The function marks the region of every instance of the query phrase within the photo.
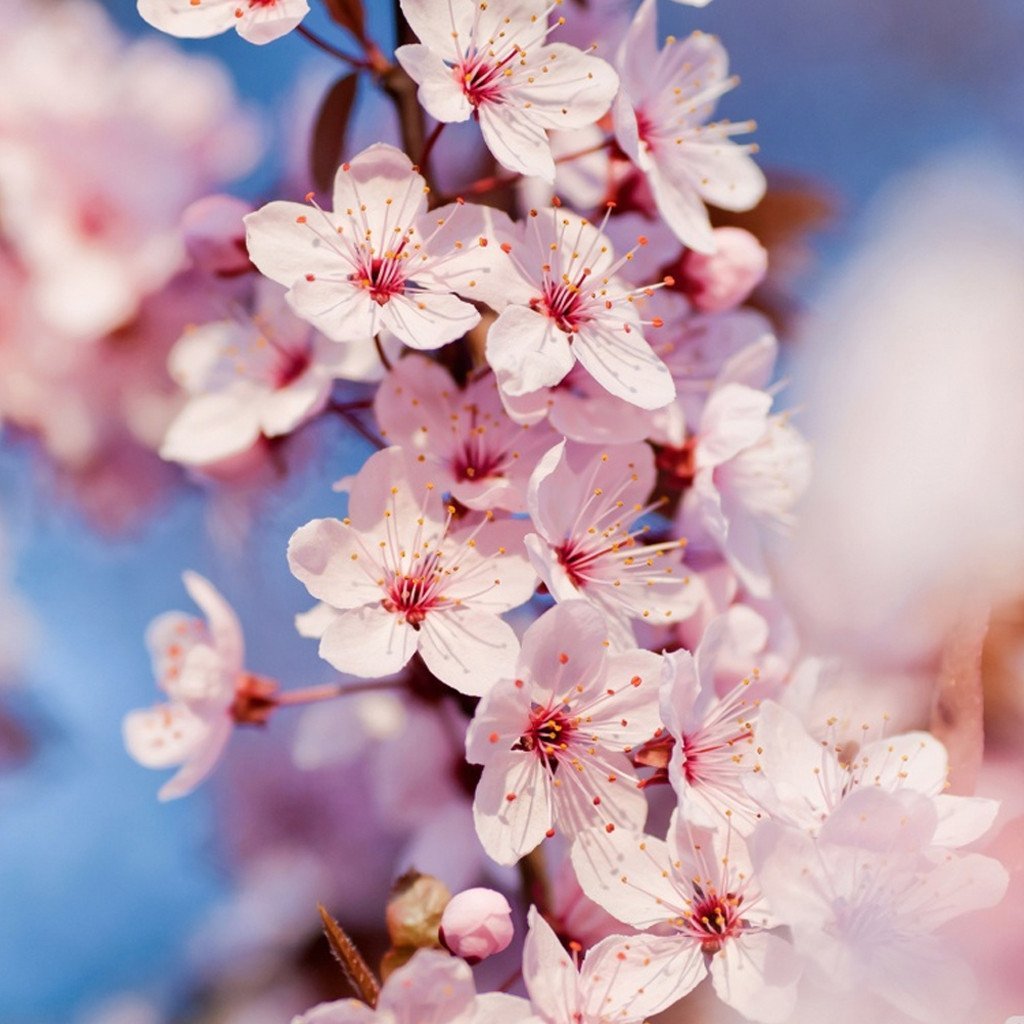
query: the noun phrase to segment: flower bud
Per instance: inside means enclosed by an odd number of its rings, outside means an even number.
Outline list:
[[[451,952],[473,964],[505,949],[511,942],[514,933],[509,902],[499,892],[485,888],[474,888],[458,893],[448,904],[442,916],[440,930],[441,941]]]
[[[717,248],[713,254],[704,254],[689,249],[682,258],[680,286],[696,309],[705,313],[722,312],[739,306],[763,279],[767,270],[767,251],[749,231],[735,227],[721,227],[713,231]]]
[[[245,228],[242,218],[252,210],[250,204],[231,196],[218,194],[205,197],[192,203],[183,213],[181,223],[186,249],[196,268],[204,272],[225,276],[234,276],[252,269],[245,242]]]
[[[451,896],[450,891],[444,883],[432,876],[410,871],[396,882],[387,906],[386,923],[392,945],[397,948],[436,948],[438,944],[438,931],[442,913]]]

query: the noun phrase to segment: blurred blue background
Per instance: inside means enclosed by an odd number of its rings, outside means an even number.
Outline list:
[[[28,671],[28,697],[17,698],[42,732],[41,751],[27,765],[0,778],[0,1024],[68,1024],[107,995],[124,990],[147,990],[174,1001],[188,933],[226,886],[213,837],[213,806],[206,791],[167,806],[155,800],[158,777],[135,766],[122,751],[119,720],[127,710],[153,701],[153,684],[142,637],[148,620],[167,608],[189,608],[180,580],[181,569],[193,567],[216,582],[246,622],[280,623],[280,631],[250,631],[250,665],[293,686],[331,678],[310,645],[294,638],[290,620],[309,600],[288,574],[283,551],[294,527],[336,507],[328,483],[353,468],[366,452],[326,428],[326,452],[260,508],[255,526],[234,553],[211,539],[200,493],[184,493],[133,536],[114,540],[97,536],[38,482],[24,450],[0,443],[0,499],[12,542],[17,584],[35,608],[42,638]],[[803,300],[812,303],[819,281],[853,244],[864,205],[897,173],[953,148],[992,149],[1019,163],[1024,142],[1024,5],[1018,0],[829,0],[717,0],[705,11],[665,2],[661,4],[662,31],[683,34],[697,27],[720,34],[743,81],[723,106],[727,116],[756,118],[763,166],[798,173],[821,185],[836,201],[839,217],[818,243],[818,259],[798,284]],[[182,47],[224,61],[246,101],[265,110],[272,126],[288,120],[298,76],[312,70],[329,80],[334,64],[294,34],[265,47],[254,47],[231,35]],[[255,200],[266,197],[282,165],[280,138],[260,168],[238,190]],[[369,0],[371,33],[386,45],[391,33],[389,3]],[[149,32],[127,0],[118,0],[109,10],[127,33]],[[320,16],[309,24],[341,44],[345,40]],[[366,120],[358,141],[371,141]]]

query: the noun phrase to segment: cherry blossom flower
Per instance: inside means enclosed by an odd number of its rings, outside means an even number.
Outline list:
[[[98,5],[79,3],[59,6],[28,3],[22,23],[7,27],[0,48],[0,63],[5,69],[5,99],[0,104],[0,212],[3,240],[29,274],[25,286],[36,311],[49,326],[72,339],[90,340],[130,323],[144,298],[164,286],[184,265],[179,219],[186,206],[227,179],[249,170],[258,152],[256,124],[239,106],[228,75],[213,62],[181,54],[161,40],[125,41]]]
[[[906,789],[894,794],[871,787],[858,789],[823,825],[817,839],[801,829],[772,821],[762,824],[752,840],[752,854],[764,892],[782,921],[790,927],[796,948],[835,1000],[873,993],[922,1024],[963,1018],[974,997],[969,969],[958,959],[949,942],[934,934],[939,927],[973,910],[990,907],[1000,900],[1008,884],[1007,872],[996,860],[976,854],[958,856],[949,853],[933,858],[921,854],[932,844],[937,818],[931,801]]]
[[[471,295],[492,271],[486,244],[498,214],[470,204],[455,203],[427,212],[427,184],[404,153],[381,142],[361,152],[337,171],[333,193],[334,212],[288,201],[276,201],[245,217],[249,255],[262,273],[288,288],[288,299],[294,311],[336,342],[366,342],[385,328],[412,348],[433,349],[460,337],[481,319],[475,308],[452,293]]]
[[[178,772],[158,792],[162,801],[187,795],[209,775],[223,752],[241,712],[251,710],[258,716],[257,704],[273,695],[274,685],[244,672],[244,643],[241,628],[231,607],[206,579],[191,571],[182,575],[187,592],[205,614],[205,622],[180,612],[166,612],[151,623],[146,636],[158,685],[170,700],[152,709],[129,712],[123,723],[124,740],[130,755],[148,769],[180,766]]]
[[[768,267],[768,252],[749,231],[735,227],[722,227],[712,230],[716,250],[711,254],[688,249],[680,262],[679,286],[697,310],[707,313],[725,312],[742,304],[764,278]]]
[[[421,44],[400,46],[395,57],[419,86],[419,102],[439,122],[478,120],[486,145],[497,160],[507,169],[553,181],[555,170],[546,130],[578,128],[594,123],[607,112],[618,87],[618,78],[610,64],[566,44],[545,41],[552,29],[546,16],[555,5],[548,0],[511,0],[491,4],[470,0],[402,0],[401,9]]]
[[[865,726],[861,745],[838,745],[830,719],[823,740],[813,739],[796,716],[772,700],[762,704],[758,719],[758,753],[755,774],[746,778],[747,789],[772,818],[817,833],[829,816],[856,790],[870,786],[889,793],[907,790],[931,798],[938,819],[932,840],[936,846],[957,847],[971,843],[990,828],[999,809],[997,800],[945,794],[949,760],[944,745],[929,733],[918,731],[869,741],[869,728]]]
[[[305,0],[188,0],[138,0],[137,7],[142,18],[155,28],[179,38],[205,38],[220,34],[234,27],[243,39],[253,44],[264,44],[279,38],[294,29],[303,19],[310,9]]]
[[[659,977],[660,965],[651,966],[648,960],[648,936],[610,936],[589,949],[581,964],[568,955],[550,926],[532,906],[528,915],[529,930],[523,953],[523,976],[534,1012],[546,1024],[606,1024],[611,1021],[634,1024],[663,1007],[664,979]]]
[[[735,144],[729,137],[754,130],[753,122],[709,122],[717,98],[735,86],[739,80],[729,76],[727,55],[716,38],[697,31],[681,42],[670,36],[664,48],[658,50],[656,28],[656,0],[644,0],[619,50],[617,63],[622,85],[613,107],[616,139],[622,149],[646,175],[659,212],[684,244],[701,252],[714,252],[716,244],[704,203],[735,211],[747,210],[758,204],[766,189],[764,176],[750,157],[754,146]]]
[[[665,361],[676,384],[677,401],[652,414],[653,425],[649,438],[660,444],[681,450],[678,455],[690,464],[686,474],[691,476],[695,468],[692,463],[702,415],[710,396],[727,383],[736,383],[760,390],[766,389],[772,377],[779,346],[769,322],[762,314],[749,308],[711,315],[699,314],[689,317],[681,324],[666,332],[658,351]]]
[[[374,1009],[353,998],[322,1004],[294,1018],[291,1024],[423,1024],[428,1020],[433,1024],[512,1024],[517,1021],[532,1022],[529,1004],[523,999],[498,993],[476,995],[471,968],[464,962],[438,950],[420,949],[409,962],[391,973],[385,981]]]
[[[168,428],[160,453],[167,460],[202,466],[241,454],[263,437],[279,437],[292,431],[320,411],[328,400],[334,378],[348,376],[348,367],[360,358],[358,346],[341,348],[318,334],[290,311],[284,300],[284,289],[265,279],[259,279],[254,312],[249,317],[208,323],[187,331],[170,352],[169,372],[191,397]],[[380,362],[370,345],[366,345],[372,364]]]
[[[771,395],[738,383],[727,383],[712,394],[704,408],[695,444],[693,485],[684,497],[678,526],[697,550],[716,549],[723,554],[744,585],[756,598],[770,595],[772,584],[766,548],[769,533],[781,534],[793,524],[793,508],[806,487],[810,473],[810,451],[807,443],[784,414],[770,415]]]
[[[584,443],[608,445],[625,444],[643,440],[652,432],[653,414],[607,392],[577,362],[562,380],[552,388],[543,388],[522,396],[501,395],[504,407],[512,419],[525,425],[533,425],[547,418],[552,428],[567,439]]]
[[[514,397],[558,384],[578,361],[608,392],[642,408],[653,409],[666,405],[676,394],[670,375],[645,338],[636,298],[651,294],[660,284],[637,289],[616,275],[632,256],[631,250],[616,261],[610,242],[597,226],[573,213],[557,208],[531,211],[528,219],[511,230],[498,230],[497,236],[508,259],[505,275],[492,281],[484,298],[502,312],[487,334],[486,355],[504,393]],[[661,320],[650,320],[648,324],[657,327]]]
[[[436,474],[437,485],[471,509],[503,508],[513,512],[525,512],[527,483],[539,456],[555,442],[555,434],[546,423],[518,425],[505,414],[494,375],[489,374],[472,380],[461,390],[442,366],[414,353],[399,361],[378,390],[373,407],[384,438],[403,447]]]
[[[659,1008],[667,1007],[690,992],[709,974],[717,997],[749,1020],[782,1024],[794,1009],[800,965],[789,943],[771,931],[779,922],[764,905],[744,844],[729,828],[713,832],[695,830],[679,818],[672,823],[667,841],[643,834],[617,831],[609,836],[598,831],[584,832],[573,846],[573,863],[584,891],[622,921],[643,929],[660,928],[665,934],[643,936],[643,950],[651,980],[646,982],[650,997],[655,989],[660,995]]]
[[[716,664],[729,637],[729,621],[723,616],[711,621],[694,655],[682,649],[665,655],[665,670],[660,694],[662,719],[673,742],[667,751],[667,776],[678,797],[680,814],[694,824],[715,828],[729,821],[742,835],[750,831],[761,815],[760,804],[745,789],[745,779],[754,769],[758,751],[754,737],[759,708],[747,693],[756,676],[756,668],[735,681],[731,690],[721,699],[716,694]]]
[[[289,566],[313,596],[336,612],[320,637],[320,654],[337,669],[357,676],[376,677],[398,671],[417,651],[436,677],[463,693],[482,695],[497,678],[510,673],[519,647],[514,632],[498,615],[529,600],[537,578],[521,549],[525,524],[484,515],[463,526],[456,526],[451,508],[444,510],[438,489],[430,481],[418,482],[411,476],[401,448],[391,447],[371,456],[351,483],[347,519],[316,519],[293,533],[288,550]]]
[[[689,585],[688,571],[681,558],[684,541],[674,540],[645,544],[640,541],[651,527],[633,525],[659,504],[644,504],[654,485],[654,454],[644,443],[599,449],[562,442],[543,456],[530,479],[529,511],[536,531],[526,537],[526,545],[535,568],[556,601],[585,600],[597,608],[605,618],[613,642],[620,648],[635,646],[632,623],[636,618],[660,624],[676,622],[695,611],[701,595]]]
[[[616,654],[607,651],[607,628],[599,613],[582,601],[556,605],[527,629],[514,676],[499,681],[482,700],[467,734],[467,760],[484,766],[473,808],[480,840],[488,854],[500,864],[512,864],[558,830],[570,837],[595,824],[612,833],[616,827],[640,828],[646,817],[646,802],[626,752],[652,735],[658,725],[657,706],[648,693],[661,671],[659,656],[645,650]]]

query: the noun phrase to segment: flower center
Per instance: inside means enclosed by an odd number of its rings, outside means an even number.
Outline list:
[[[496,61],[486,59],[480,54],[472,53],[452,69],[453,74],[470,104],[475,108],[487,103],[503,103],[503,83],[511,74],[511,70],[506,70],[506,66],[516,55],[518,51],[514,49],[501,59]]]
[[[695,881],[693,885],[695,898],[688,920],[689,927],[694,937],[700,939],[703,953],[714,953],[721,949],[726,939],[736,936],[743,929],[743,922],[739,915],[739,908],[743,897],[729,892],[720,897],[713,888],[707,894]]]
[[[437,557],[432,555],[414,565],[408,573],[391,572],[383,587],[387,595],[381,602],[386,611],[402,616],[408,624],[418,629],[430,610],[435,609],[446,602],[440,590],[441,575]]]
[[[372,300],[383,307],[393,296],[405,293],[405,277],[401,262],[401,250],[404,245],[404,239],[401,247],[383,258],[372,258],[363,262],[359,270],[349,275],[349,280],[368,291]]]
[[[311,353],[305,348],[287,350],[281,351],[273,373],[273,383],[275,388],[280,389],[287,387],[300,377],[309,368],[311,361]]]
[[[546,282],[542,296],[531,301],[530,307],[553,320],[556,326],[567,334],[577,333],[582,326],[593,319],[587,308],[587,303],[579,286],[563,280]]]
[[[576,725],[566,712],[566,708],[551,708],[549,704],[544,706],[534,703],[531,707],[530,720],[526,730],[514,746],[514,750],[534,751],[541,760],[549,763],[553,771],[557,766],[557,753],[566,749],[575,732]]]

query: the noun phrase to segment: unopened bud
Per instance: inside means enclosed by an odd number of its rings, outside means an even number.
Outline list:
[[[722,227],[713,231],[717,249],[713,254],[702,254],[689,249],[682,258],[680,287],[698,310],[707,313],[723,312],[739,306],[764,278],[767,270],[767,251],[749,231],[735,227]]]
[[[511,919],[511,908],[506,898],[496,891],[485,888],[473,888],[457,894],[447,905],[441,918],[440,935],[443,945],[453,953],[473,964],[502,951],[510,944],[515,931]]]
[[[438,934],[442,913],[451,898],[450,890],[443,882],[432,876],[410,871],[396,882],[387,906],[386,921],[389,937],[394,948],[435,948],[439,945]]]

